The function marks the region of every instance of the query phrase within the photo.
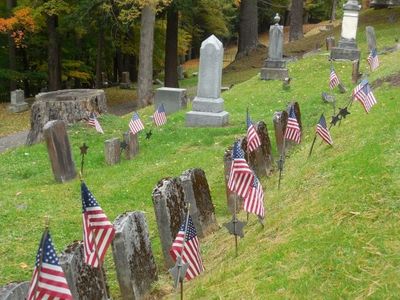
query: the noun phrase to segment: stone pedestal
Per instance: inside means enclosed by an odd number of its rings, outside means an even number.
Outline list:
[[[24,93],[24,91],[22,90],[16,90],[11,92],[11,105],[7,107],[9,111],[15,113],[26,111],[29,108],[28,103],[25,102]]]
[[[72,179],[76,177],[76,173],[75,166],[72,156],[70,145],[64,122],[60,120],[54,120],[45,124],[43,129],[50,161],[51,163],[53,173],[56,181],[61,182],[65,182]]]
[[[112,244],[112,249],[116,272],[122,299],[129,300],[143,299],[146,293],[150,290],[151,284],[157,280],[157,270],[151,247],[148,228],[145,217],[144,212],[127,212],[117,217],[114,223],[116,234]]]
[[[134,134],[130,131],[128,131],[123,134],[124,141],[126,146],[125,151],[125,156],[127,160],[129,160],[135,157],[139,152],[139,145],[138,134]]]
[[[106,140],[104,143],[104,151],[105,161],[108,165],[112,165],[116,164],[120,162],[120,152],[121,154],[120,145],[120,140],[117,138],[111,138],[113,139]]]
[[[26,280],[26,282],[15,283],[11,283],[4,286],[0,287],[0,299],[3,300],[19,300],[24,299],[27,297],[29,289],[30,282]]]
[[[167,115],[173,113],[182,109],[186,109],[188,100],[187,98],[186,89],[176,88],[163,87],[157,89],[155,94],[155,98],[154,105],[155,109],[158,109],[159,105],[163,104]]]
[[[194,100],[192,110],[186,114],[186,126],[191,127],[221,127],[228,124],[228,118],[229,114],[224,110],[223,106],[224,100],[220,98],[223,60],[223,44],[213,35],[201,43],[200,53],[200,61],[198,87],[197,95]]]

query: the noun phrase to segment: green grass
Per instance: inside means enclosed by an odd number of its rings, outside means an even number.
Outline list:
[[[273,135],[271,119],[274,111],[284,109],[288,101],[297,100],[300,104],[304,129],[302,144],[291,151],[286,163],[281,190],[277,191],[277,174],[262,181],[265,191],[266,221],[265,230],[260,227],[253,215],[245,229],[246,237],[239,241],[239,258],[234,258],[233,239],[223,228],[200,242],[207,272],[184,286],[187,299],[221,299],[310,298],[395,298],[399,295],[400,205],[399,122],[400,108],[397,101],[400,88],[384,84],[374,91],[378,103],[367,116],[358,102],[350,108],[351,114],[341,124],[331,129],[335,147],[329,147],[317,141],[312,158],[306,159],[319,115],[323,112],[330,117],[332,107],[322,103],[320,93],[328,90],[329,65],[326,52],[289,64],[289,72],[293,79],[290,91],[283,91],[279,81],[262,81],[256,76],[223,94],[226,109],[230,114],[230,126],[223,128],[184,128],[185,111],[169,116],[167,125],[153,130],[153,137],[148,141],[140,134],[140,154],[130,162],[124,159],[117,166],[107,166],[103,161],[103,143],[105,139],[120,136],[126,130],[130,116],[119,118],[108,114],[100,118],[105,134],[97,134],[93,128],[79,124],[69,127],[69,133],[75,162],[80,162],[79,147],[85,141],[89,146],[85,167],[85,181],[111,220],[124,211],[141,210],[146,212],[153,249],[162,276],[153,293],[160,295],[171,292],[171,283],[164,267],[151,199],[152,190],[160,178],[178,175],[187,168],[198,167],[205,169],[220,224],[229,219],[226,205],[222,158],[225,150],[235,138],[245,135],[245,111],[248,106],[253,120],[263,120],[267,123],[271,139]],[[50,216],[52,234],[58,252],[73,241],[82,238],[79,179],[60,185],[54,182],[44,143],[30,147],[22,147],[0,155],[0,283],[30,279],[35,254],[43,227],[45,214]],[[399,71],[400,52],[379,56],[382,66],[368,78],[372,81]],[[335,91],[339,106],[346,105],[353,86],[350,82],[352,64],[344,62],[334,62],[337,72],[350,91],[343,96]],[[390,26],[376,24],[379,48],[392,45],[399,22]],[[118,289],[113,263],[109,253],[106,262],[113,298],[118,298]],[[358,35],[363,57],[367,57],[364,28],[360,26]],[[139,111],[149,128],[152,107]],[[364,59],[361,71],[367,71]]]

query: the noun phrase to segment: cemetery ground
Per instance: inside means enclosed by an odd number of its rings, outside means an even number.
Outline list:
[[[367,115],[358,102],[349,107],[351,114],[330,130],[335,144],[332,148],[317,141],[311,159],[307,157],[320,113],[331,116],[332,106],[321,101],[321,92],[328,91],[329,66],[328,53],[323,51],[287,65],[292,81],[290,90],[283,90],[281,81],[261,81],[257,75],[222,94],[225,101],[225,110],[230,113],[230,125],[223,128],[188,128],[184,126],[185,111],[169,115],[167,125],[155,129],[149,119],[153,112],[152,106],[138,111],[148,130],[153,129],[152,139],[146,140],[142,131],[139,138],[141,152],[131,162],[123,159],[119,165],[107,166],[104,161],[103,150],[104,139],[122,136],[131,116],[102,115],[99,119],[106,134],[102,135],[84,124],[75,124],[68,129],[75,162],[80,165],[79,147],[84,142],[90,146],[85,161],[84,179],[111,221],[124,211],[145,210],[160,277],[153,290],[154,298],[172,294],[171,280],[164,266],[151,198],[152,189],[161,178],[180,175],[185,169],[196,167],[204,169],[209,183],[219,225],[230,219],[226,206],[223,164],[224,150],[246,132],[245,115],[247,106],[254,121],[265,120],[274,147],[272,116],[274,111],[285,109],[288,102],[295,100],[300,103],[303,125],[302,144],[291,150],[286,160],[281,189],[277,189],[278,173],[262,181],[265,192],[266,221],[263,229],[252,214],[245,229],[245,237],[239,241],[239,256],[235,258],[234,241],[224,228],[200,241],[206,272],[185,285],[185,296],[192,299],[263,299],[266,295],[276,298],[364,298],[371,296],[379,299],[399,296],[400,260],[400,204],[400,167],[399,86],[383,79],[400,73],[400,51],[379,55],[381,67],[369,76],[370,83],[379,82],[374,92],[378,102]],[[0,285],[13,281],[30,280],[34,259],[44,223],[44,216],[49,215],[52,235],[57,251],[62,251],[71,241],[82,239],[80,187],[78,179],[62,184],[54,183],[45,145],[41,144],[14,149],[0,155],[0,257]],[[379,51],[394,45],[400,23],[398,10],[366,11],[377,34]],[[336,71],[348,89],[346,95],[334,90],[339,107],[346,106],[353,86],[351,82],[351,62],[334,62]],[[368,73],[366,58],[365,24],[359,24],[358,45],[362,52],[361,73]],[[118,299],[118,290],[110,251],[105,262],[113,298]],[[384,14],[397,13],[397,22],[389,24],[379,16]],[[245,221],[246,215],[241,213],[238,218]]]

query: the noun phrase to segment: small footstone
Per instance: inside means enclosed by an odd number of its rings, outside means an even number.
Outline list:
[[[129,160],[135,157],[139,152],[139,146],[138,135],[136,134],[134,134],[130,131],[128,131],[123,134],[123,137],[126,144],[125,153],[126,159]]]

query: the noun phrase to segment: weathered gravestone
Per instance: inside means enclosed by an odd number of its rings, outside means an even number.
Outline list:
[[[138,134],[134,134],[130,131],[128,131],[123,134],[123,138],[125,143],[125,156],[127,160],[129,160],[135,157],[139,152],[139,147]]]
[[[165,87],[156,89],[154,104],[155,110],[163,103],[166,114],[170,114],[180,110],[186,108],[188,99],[187,98],[186,89]]]
[[[274,19],[275,24],[270,26],[269,35],[269,44],[268,59],[265,60],[264,66],[261,70],[261,79],[266,80],[282,80],[289,77],[287,68],[286,67],[286,62],[283,58],[283,43],[284,39],[283,26],[279,25],[280,18],[277,13]]]
[[[360,58],[360,51],[357,47],[356,38],[359,13],[362,5],[359,5],[357,0],[348,0],[346,4],[343,5],[343,16],[341,36],[337,47],[333,47],[331,50],[331,59],[342,59],[354,61]]]
[[[185,206],[185,199],[183,187],[180,178],[167,178],[159,181],[159,182],[152,192],[152,196],[156,219],[162,247],[166,267],[170,268],[174,266],[174,262],[170,256],[169,251],[182,223],[184,220],[184,215],[186,211]]]
[[[215,210],[212,201],[209,186],[206,178],[205,173],[202,169],[195,168],[184,171],[180,177],[181,182],[184,190],[184,194],[186,202],[190,203],[190,213],[198,235],[199,237],[203,237],[219,228],[215,216]]]
[[[28,109],[28,103],[25,102],[24,93],[24,91],[19,89],[20,90],[11,91],[11,105],[7,107],[10,112],[16,113],[20,112],[25,111]]]
[[[105,94],[103,90],[92,89],[78,89],[74,90],[63,90],[39,94],[35,96],[35,101],[31,108],[31,128],[27,138],[26,144],[29,145],[36,143],[42,140],[43,136],[43,127],[48,121],[55,120],[62,120],[67,124],[74,123],[88,118],[90,112],[94,112],[100,114],[107,111],[107,104]]]
[[[328,51],[332,49],[334,46],[335,48],[335,37],[327,37],[326,40],[326,50],[328,50]]]
[[[197,95],[193,101],[192,110],[186,114],[186,126],[191,127],[221,127],[228,124],[228,112],[224,111],[224,100],[220,97],[221,91],[221,84],[223,60],[223,45],[213,34],[208,38],[202,42],[200,50],[200,62]]]
[[[59,258],[59,261],[64,273],[74,300],[106,300],[110,297],[106,296],[109,294],[106,276],[104,268],[100,272],[100,268],[92,268],[84,263],[84,249],[83,242],[76,241],[65,249],[61,254]]]
[[[14,283],[10,283],[4,286],[0,287],[0,300],[21,300],[26,298],[28,294],[30,282],[26,281],[27,282]]]
[[[367,37],[368,48],[370,52],[375,49],[377,49],[376,38],[374,27],[370,26],[366,26],[366,39]]]
[[[53,173],[56,181],[61,182],[65,182],[74,178],[75,178],[76,174],[75,165],[72,156],[71,149],[69,141],[64,122],[60,120],[54,120],[47,123],[44,127],[44,134],[47,146],[48,153],[52,168]]]
[[[354,60],[352,66],[352,83],[355,84],[356,84],[361,77],[362,75],[359,70],[360,68],[360,64],[359,60]]]
[[[145,295],[149,290],[153,282],[157,280],[157,270],[151,247],[148,228],[145,217],[144,212],[126,212],[115,219],[114,226],[116,230],[116,234],[112,244],[112,249],[116,271],[122,299],[127,300],[143,299]]]
[[[122,76],[120,84],[120,88],[123,89],[129,89],[131,85],[130,76],[129,72],[122,72]]]
[[[277,150],[278,154],[281,155],[285,155],[286,151],[286,146],[284,150],[284,135],[286,128],[288,116],[288,113],[285,111],[278,111],[280,112],[275,112],[273,116],[273,120],[275,135]]]
[[[106,140],[104,143],[104,151],[105,161],[108,165],[112,165],[116,164],[120,162],[120,152],[121,154],[120,145],[120,140],[117,138],[111,138],[113,139]]]
[[[179,80],[183,80],[185,78],[184,75],[184,69],[183,65],[178,65],[177,69],[178,79]]]

